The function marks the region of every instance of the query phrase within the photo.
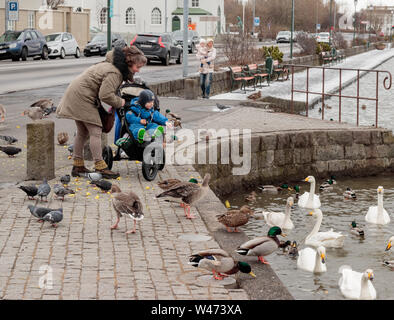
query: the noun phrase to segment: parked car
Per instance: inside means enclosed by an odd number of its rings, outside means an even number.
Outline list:
[[[97,33],[90,42],[88,42],[84,49],[84,56],[88,57],[94,55],[99,55],[104,56],[107,52],[107,34],[105,33]],[[125,41],[122,36],[118,33],[113,33],[111,34],[112,42],[112,47],[111,49],[116,46],[123,47],[127,46],[126,42]]]
[[[171,33],[143,33],[137,34],[131,42],[130,45],[134,45],[142,51],[145,55],[149,62],[152,60],[161,61],[163,65],[169,65],[171,59],[175,59],[177,64],[182,64],[183,58],[183,48],[177,44],[176,40],[173,38]]]
[[[289,31],[279,31],[279,33],[277,35],[276,39],[276,43],[285,42],[290,42],[291,34],[291,32]],[[294,36],[294,33],[293,34]]]
[[[55,33],[47,35],[45,37],[49,51],[49,59],[55,59],[59,56],[62,60],[68,55],[73,55],[77,58],[79,58],[81,54],[78,44],[76,40],[71,33],[64,32],[59,33]]]
[[[199,44],[200,40],[200,36],[199,35],[196,31],[192,30],[188,30],[188,47],[189,53],[191,53],[195,52],[196,48]],[[172,33],[172,35],[178,45],[182,46],[183,49],[183,30],[177,30]]]
[[[328,32],[321,32],[317,34],[316,41],[318,42],[329,43],[330,39],[330,33]]]
[[[40,31],[33,29],[25,29],[22,31],[6,31],[0,38],[0,60],[7,59],[11,59],[14,61],[18,61],[21,59],[26,62],[28,56],[39,57],[44,60],[48,60],[48,49],[45,38]]]

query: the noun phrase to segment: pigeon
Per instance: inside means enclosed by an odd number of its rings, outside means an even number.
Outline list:
[[[56,112],[57,108],[56,106],[53,106],[49,108],[45,108],[44,111],[44,116],[46,117],[50,115],[51,113]]]
[[[68,133],[66,132],[60,132],[57,136],[57,138],[59,145],[63,145],[68,142],[69,138]]]
[[[54,211],[51,211],[43,216],[42,220],[49,222],[53,225],[52,226],[56,228],[58,223],[63,220],[63,212],[58,210]]]
[[[59,198],[62,198],[62,201],[64,201],[64,196],[68,194],[75,194],[75,193],[72,189],[66,188],[62,186],[59,184],[55,184],[54,187],[54,191],[55,195]]]
[[[28,205],[28,207],[32,215],[39,219],[38,221],[39,221],[43,222],[43,218],[46,214],[50,212],[55,211],[63,212],[63,210],[62,208],[56,209],[52,209],[43,207],[39,207],[32,205]]]
[[[72,156],[73,152],[73,144],[69,145],[70,146],[66,149],[70,152],[70,156]]]
[[[104,179],[102,179],[97,181],[93,181],[89,184],[93,184],[100,188],[103,192],[109,192],[111,190],[112,184],[111,182]]]
[[[47,180],[48,179],[44,178],[43,182],[38,188],[38,195],[41,199],[41,201],[43,201],[42,198],[45,197],[46,199],[45,201],[47,201],[47,196],[48,196],[51,190],[51,188],[49,184],[48,185]]]
[[[0,123],[5,121],[6,110],[4,106],[1,103],[0,105]]]
[[[17,154],[22,151],[21,148],[17,148],[12,146],[4,146],[6,147],[0,146],[0,151],[2,151],[8,155],[9,157],[13,157]]]
[[[34,108],[35,107],[39,107],[44,112],[45,110],[53,107],[53,100],[51,99],[41,99],[37,101],[30,105],[30,107]]]
[[[217,103],[216,104],[217,108],[220,110],[225,110],[230,108],[232,107],[227,106]]]
[[[18,141],[18,139],[12,136],[6,136],[0,135],[0,139],[4,140],[5,141],[9,144],[12,144]]]
[[[22,116],[26,116],[25,115],[29,116],[29,118],[35,121],[35,120],[42,119],[44,116],[43,110],[41,108],[37,107],[32,107],[32,108],[25,110],[22,114]]]
[[[95,182],[101,180],[102,178],[102,174],[97,172],[92,172],[90,173],[80,173],[80,177],[81,176],[88,178],[91,182]]]
[[[70,175],[68,174],[65,175],[60,178],[60,182],[64,185],[68,185],[70,183],[71,179]]]
[[[120,190],[119,186],[115,185],[112,185],[110,192],[114,194],[112,201],[113,207],[117,214],[117,220],[113,226],[111,226],[111,229],[117,229],[121,216],[126,215],[133,219],[134,223],[134,228],[126,232],[126,234],[132,233],[136,233],[136,221],[140,221],[144,218],[144,214],[142,210],[142,205],[141,201],[137,195],[131,191],[127,193]]]
[[[35,198],[33,198],[37,195],[38,191],[38,188],[35,186],[34,185],[26,186],[20,185],[22,186],[18,186],[18,188],[25,192],[28,196],[28,199],[31,200],[35,200]]]

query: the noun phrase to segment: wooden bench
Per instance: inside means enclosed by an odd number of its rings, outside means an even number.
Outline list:
[[[332,61],[332,57],[330,52],[326,51],[322,51],[320,54],[320,56],[324,65],[326,63],[331,63]]]
[[[255,83],[257,84],[260,80],[260,89],[262,86],[262,82],[265,78],[269,85],[269,83],[270,75],[262,69],[256,64],[249,64],[245,66],[244,67],[245,74],[249,75],[247,76],[253,76],[255,79]]]
[[[255,83],[256,85],[255,77],[253,76],[246,75],[243,71],[242,67],[240,66],[236,66],[232,67],[228,67],[230,68],[231,76],[231,93],[233,90],[235,82],[236,83],[241,83],[241,91],[243,86],[244,90],[244,93],[246,93],[246,87],[249,83],[253,82],[254,90],[256,89]]]
[[[289,69],[284,67],[280,65],[278,60],[274,60],[273,63],[273,70],[274,76],[275,74],[277,78],[275,79],[279,80],[280,75],[282,75],[282,81],[288,80],[289,78]],[[285,78],[286,75],[286,80]]]

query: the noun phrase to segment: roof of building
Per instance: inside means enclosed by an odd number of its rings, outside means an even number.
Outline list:
[[[211,15],[213,14],[208,11],[200,8],[189,8],[189,15]],[[177,9],[172,12],[172,15],[183,15],[183,8],[178,7]]]

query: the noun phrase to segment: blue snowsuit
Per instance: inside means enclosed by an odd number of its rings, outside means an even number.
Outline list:
[[[134,138],[138,141],[138,133],[140,129],[146,129],[149,134],[153,135],[155,130],[157,129],[159,125],[165,126],[165,123],[169,120],[158,111],[153,108],[149,110],[142,106],[138,104],[138,97],[135,98],[130,101],[131,110],[126,113],[126,120],[129,125],[129,128],[132,133]],[[139,122],[144,119],[148,122],[145,126]]]

